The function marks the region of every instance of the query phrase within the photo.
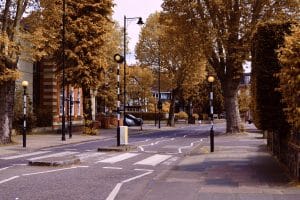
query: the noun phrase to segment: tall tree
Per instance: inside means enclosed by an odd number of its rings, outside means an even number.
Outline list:
[[[0,89],[0,144],[5,143],[11,142],[11,134],[13,114],[14,97],[15,89],[15,80],[18,78],[17,65],[22,49],[20,44],[21,40],[20,34],[22,28],[20,24],[24,14],[29,8],[35,5],[35,1],[27,0],[8,0],[0,2],[0,16],[1,14],[0,23]]]
[[[149,68],[137,66],[132,66],[128,68],[128,83],[129,81],[128,88],[128,94],[131,100],[132,100],[140,105],[144,109],[145,109],[146,103],[152,96],[152,91],[151,91],[154,79],[153,74],[153,73]]]
[[[154,67],[157,70],[159,65],[164,74],[168,74],[169,80],[169,89],[172,93],[171,103],[170,107],[168,125],[173,126],[174,122],[175,100],[181,98],[183,94],[190,95],[190,93],[184,91],[192,87],[196,87],[200,81],[203,81],[205,74],[205,70],[206,64],[201,52],[201,49],[193,41],[197,35],[190,32],[189,29],[190,24],[188,24],[184,27],[180,26],[176,27],[171,26],[174,20],[182,20],[179,18],[174,19],[167,16],[161,17],[161,13],[155,13],[148,18],[146,25],[142,30],[139,42],[136,49],[138,60],[143,64]]]
[[[100,74],[108,64],[103,49],[105,42],[105,37],[112,23],[111,18],[113,5],[112,0],[72,0],[67,3],[68,8],[66,32],[66,78],[68,83],[74,86],[82,88],[84,101],[84,115],[86,120],[92,120],[91,109],[91,90],[96,90],[100,83],[101,78]]]
[[[192,43],[200,44],[209,62],[214,68],[221,82],[223,92],[225,99],[225,103],[227,126],[227,132],[236,133],[240,131],[240,117],[238,109],[238,103],[237,94],[239,83],[243,73],[243,62],[249,57],[251,36],[258,22],[262,20],[290,18],[293,15],[299,13],[299,2],[288,0],[251,0],[249,1],[237,0],[164,0],[163,7],[164,13],[175,19],[180,17],[186,20],[184,24],[182,21],[174,20],[177,26],[183,26],[187,23],[192,24],[190,32],[197,32],[199,40]]]
[[[65,54],[62,53],[62,36],[61,32],[62,16],[62,0],[58,1],[49,1],[43,0],[41,3],[41,9],[32,15],[30,23],[33,25],[34,29],[33,35],[41,41],[33,45],[40,53],[35,55],[39,58],[49,56],[53,58],[58,66],[58,76],[61,81],[62,77],[62,67],[63,57],[65,57],[65,72],[66,83],[76,87],[82,88],[84,101],[84,113],[85,121],[92,120],[91,97],[91,90],[95,91],[105,83],[109,71],[109,66],[112,62],[112,51],[117,51],[118,44],[116,42],[119,40],[112,40],[117,33],[112,33],[115,29],[114,24],[111,18],[113,5],[112,0],[66,0],[65,43]],[[106,76],[102,76],[105,72]],[[36,20],[38,17],[39,21]]]

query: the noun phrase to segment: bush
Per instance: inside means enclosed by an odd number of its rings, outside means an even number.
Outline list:
[[[198,120],[199,119],[199,115],[197,113],[193,113],[192,116],[195,120]]]
[[[186,112],[182,111],[181,111],[176,115],[178,115],[178,119],[186,119],[184,120],[188,119],[188,114]]]

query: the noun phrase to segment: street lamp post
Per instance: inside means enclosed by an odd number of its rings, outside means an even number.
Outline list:
[[[161,95],[161,84],[160,86],[161,80],[161,70],[160,61],[160,57],[159,55],[158,70],[158,94],[159,92],[158,97],[158,108],[159,112],[158,117],[158,127],[160,130],[161,126],[161,112],[162,108]]]
[[[64,89],[65,85],[65,25],[66,17],[65,8],[66,10],[65,4],[65,0],[63,0],[63,10],[62,27],[62,94],[62,114],[62,141],[64,141],[66,140],[65,133],[65,87]]]
[[[209,84],[210,82],[210,93],[209,97],[210,105],[210,113],[211,121],[210,138],[210,152],[214,152],[214,130],[213,115],[214,111],[213,113],[213,83],[215,79],[213,76],[209,76],[208,79]]]
[[[138,19],[137,25],[138,23],[138,25],[142,25],[145,23],[143,22],[141,17],[134,17],[128,18],[124,15],[124,44],[123,43],[124,53],[123,57],[124,61],[123,63],[124,65],[124,85],[123,96],[124,94],[123,99],[124,99],[123,103],[124,107],[123,106],[124,112],[123,110],[124,114],[123,122],[124,126],[126,124],[125,121],[126,105],[126,31],[127,21],[130,20],[134,20]]]
[[[121,64],[124,60],[124,59],[121,55],[117,54],[114,55],[114,60],[116,61],[118,65],[117,66],[117,146],[120,146],[120,62]]]
[[[23,143],[23,147],[26,147],[26,112],[27,108],[26,97],[26,90],[28,85],[28,81],[22,81],[23,91],[24,91],[23,94],[23,129],[22,133]]]

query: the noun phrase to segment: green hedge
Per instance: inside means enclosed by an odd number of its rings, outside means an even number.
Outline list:
[[[283,43],[285,34],[290,32],[291,23],[277,23],[267,23],[259,25],[254,35],[252,45],[252,70],[251,91],[253,99],[252,111],[255,125],[260,129],[273,131],[288,130],[286,119],[283,112],[283,106],[281,101],[282,97],[280,92],[275,89],[279,87],[279,79],[275,75],[280,71],[281,67],[278,60],[276,51]]]

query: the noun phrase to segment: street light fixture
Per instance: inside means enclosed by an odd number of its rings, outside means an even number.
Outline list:
[[[135,17],[127,18],[124,14],[124,45],[123,43],[124,53],[123,57],[124,61],[123,63],[124,65],[124,88],[123,93],[124,97],[123,95],[124,101],[123,103],[124,107],[123,105],[124,113],[123,123],[125,126],[125,121],[126,105],[126,33],[127,21],[131,20],[135,20],[138,19],[137,24],[139,25],[143,25],[144,23],[142,19],[142,17]]]
[[[207,79],[210,84],[210,93],[209,97],[210,105],[210,113],[211,121],[210,138],[210,152],[214,152],[214,131],[213,127],[214,129],[213,116],[213,83],[215,79],[213,75],[212,77],[211,74]]]
[[[22,133],[23,143],[23,147],[26,147],[26,112],[27,108],[26,97],[26,90],[28,86],[28,81],[22,81],[23,93],[23,129]]]

